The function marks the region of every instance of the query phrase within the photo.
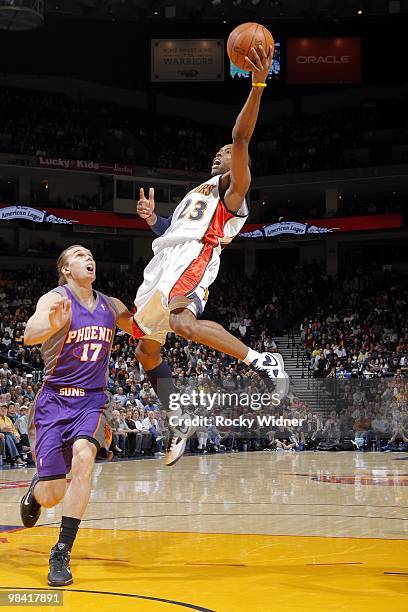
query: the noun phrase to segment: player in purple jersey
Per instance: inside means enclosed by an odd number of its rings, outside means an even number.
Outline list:
[[[43,385],[36,398],[30,416],[30,442],[35,455],[37,469],[28,491],[22,499],[20,507],[23,524],[27,527],[34,526],[40,515],[41,507],[51,508],[63,500],[61,528],[58,542],[51,550],[48,584],[52,586],[64,586],[73,582],[69,566],[70,552],[89,500],[93,467],[98,449],[109,451],[111,432],[107,416],[108,405],[107,382],[109,358],[116,325],[132,335],[132,315],[121,301],[93,290],[96,273],[96,265],[91,252],[81,245],[73,245],[63,251],[58,259],[59,286],[41,297],[34,314],[26,324],[24,342],[28,345],[41,344],[45,367]],[[71,471],[71,480],[67,488],[66,475]]]

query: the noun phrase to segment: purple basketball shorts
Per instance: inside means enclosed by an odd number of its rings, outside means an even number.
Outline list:
[[[70,389],[63,388],[51,391],[44,388],[37,396],[30,417],[29,434],[31,447],[34,452],[39,477],[43,480],[50,480],[64,477],[71,470],[73,445],[76,439],[81,438],[90,439],[98,449],[102,448],[109,449],[112,437],[109,421],[110,413],[107,394],[102,391],[83,392],[84,396],[76,397],[63,395]]]

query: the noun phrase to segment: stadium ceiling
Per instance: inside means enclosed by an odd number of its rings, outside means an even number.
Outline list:
[[[283,20],[349,19],[364,16],[381,16],[408,12],[408,0],[45,0],[45,15],[76,17],[94,19],[136,21],[168,20],[172,21],[196,19],[241,21],[270,19]]]

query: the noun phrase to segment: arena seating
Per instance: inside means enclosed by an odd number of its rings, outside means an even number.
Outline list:
[[[0,152],[111,162],[117,162],[185,170],[204,170],[209,167],[217,147],[230,140],[232,126],[223,127],[195,122],[185,118],[155,115],[154,122],[142,111],[91,100],[79,102],[64,94],[0,87]],[[404,128],[406,100],[402,99],[370,100],[356,108],[349,108],[312,115],[297,113],[291,117],[271,122],[256,131],[251,145],[255,174],[276,174],[391,164],[407,161],[407,157],[394,161],[390,148],[378,146],[376,135],[381,139],[381,133],[389,131],[391,145],[407,144],[407,133]],[[368,152],[364,159],[352,153],[364,149]]]
[[[209,318],[219,322],[258,351],[275,350],[274,337],[300,323],[302,345],[314,378],[332,379],[338,386],[338,409],[329,415],[309,413],[308,407],[291,392],[278,411],[281,416],[289,409],[300,418],[305,417],[307,425],[299,434],[285,428],[259,428],[253,431],[241,428],[222,431],[200,429],[190,443],[190,450],[201,451],[277,449],[340,449],[349,443],[366,448],[375,443],[377,449],[400,450],[408,443],[406,432],[407,380],[407,277],[393,273],[383,273],[368,266],[336,279],[325,276],[318,265],[304,265],[291,270],[291,283],[287,282],[287,271],[276,268],[247,280],[245,294],[240,291],[241,277],[222,272],[215,283],[206,313]],[[41,382],[43,364],[39,347],[23,347],[24,327],[39,296],[55,285],[54,275],[33,267],[21,272],[2,271],[0,292],[0,401],[17,419],[23,406],[30,408]],[[144,456],[161,450],[169,435],[165,415],[135,356],[135,341],[119,330],[113,345],[108,384],[115,410],[113,451],[118,456]],[[175,382],[184,391],[211,386],[227,391],[255,392],[265,388],[248,367],[228,357],[169,334],[163,353],[171,367]],[[118,297],[130,306],[142,273],[141,265],[130,276],[130,280],[104,273],[99,274],[97,289]],[[150,410],[154,412],[160,436],[158,441],[139,431]]]

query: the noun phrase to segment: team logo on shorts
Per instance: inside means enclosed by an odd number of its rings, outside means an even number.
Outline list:
[[[112,441],[112,431],[108,423],[105,423],[104,428],[104,434],[106,442],[108,449]]]

